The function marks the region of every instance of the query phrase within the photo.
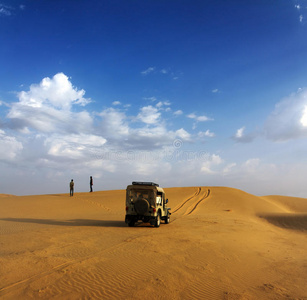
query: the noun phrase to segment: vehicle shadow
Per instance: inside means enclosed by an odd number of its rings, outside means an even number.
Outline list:
[[[82,219],[60,220],[50,219],[46,219],[24,218],[1,218],[0,220],[4,221],[15,222],[31,223],[38,224],[50,225],[63,226],[87,226],[108,227],[125,227],[127,226],[124,221],[112,220],[102,220]]]

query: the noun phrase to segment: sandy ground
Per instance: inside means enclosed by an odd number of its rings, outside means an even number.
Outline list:
[[[0,299],[307,299],[307,199],[277,196],[258,197],[236,189],[220,187],[165,188],[172,212],[170,224],[162,224],[158,229],[143,223],[131,228],[124,223],[125,211],[125,191],[121,190],[86,193],[77,193],[72,198],[67,194],[32,196],[20,196],[0,195]]]

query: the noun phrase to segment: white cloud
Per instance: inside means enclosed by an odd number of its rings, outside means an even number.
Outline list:
[[[114,101],[111,103],[115,106],[121,105],[121,102],[119,101]]]
[[[82,90],[79,90],[73,87],[67,76],[62,73],[58,73],[51,79],[47,77],[42,80],[40,84],[31,84],[29,91],[23,91],[18,94],[19,100],[18,102],[12,103],[7,117],[10,121],[11,127],[18,129],[22,131],[30,129],[45,132],[52,132],[58,130],[69,132],[72,132],[83,129],[91,125],[92,119],[88,112],[72,112],[71,109],[72,105],[84,106],[91,101],[83,97],[86,91]]]
[[[260,159],[258,158],[254,158],[247,160],[243,165],[243,169],[244,169],[248,172],[255,172],[260,165]]]
[[[218,165],[222,163],[223,161],[219,155],[217,155],[213,154],[211,158],[213,164]]]
[[[226,165],[222,172],[224,175],[230,173],[234,167],[236,167],[237,164],[235,163],[230,163]]]
[[[145,70],[140,73],[143,75],[147,75],[155,71],[155,67],[150,67]]]
[[[192,114],[187,115],[187,117],[192,119],[196,119],[196,115],[194,113],[190,113]]]
[[[243,137],[243,133],[245,129],[245,127],[241,127],[243,128],[238,129],[235,135],[235,138],[240,139]]]
[[[101,127],[102,131],[108,138],[113,139],[124,138],[128,136],[129,132],[129,126],[126,121],[127,117],[124,113],[113,108],[109,108],[98,114],[101,118],[102,116]]]
[[[84,98],[85,90],[79,90],[73,86],[66,75],[62,73],[57,73],[51,80],[48,76],[42,80],[40,84],[31,84],[29,92],[22,91],[19,95],[19,103],[26,106],[35,107],[42,107],[42,105],[48,105],[56,108],[65,109],[70,109],[73,104],[77,104],[83,106],[89,103],[90,99]]]
[[[6,102],[0,100],[0,106],[2,106],[9,107],[10,109],[10,104]]]
[[[121,147],[127,150],[127,149],[135,151],[143,150],[150,151],[160,151],[165,150],[169,148],[173,149],[174,143],[178,138],[181,147],[183,141],[190,142],[192,136],[187,131],[182,128],[175,131],[169,130],[166,128],[164,124],[156,124],[149,126],[147,124],[143,127],[139,128],[131,128],[129,135],[126,140],[121,142]]]
[[[0,16],[3,15],[8,16],[12,15],[12,12],[11,12],[13,8],[11,7],[0,3]]]
[[[145,127],[131,129],[129,135],[125,141],[122,141],[120,148],[122,149],[136,151],[154,151],[159,149],[161,150],[165,146],[171,144],[175,136],[173,132],[169,132],[164,126],[158,125],[154,126],[150,126],[150,127],[146,125]]]
[[[150,105],[148,106],[142,107],[140,112],[137,117],[139,120],[147,124],[156,124],[159,120],[161,114],[158,110],[158,109]]]
[[[60,130],[67,132],[74,132],[80,130],[84,130],[91,125],[92,119],[88,112],[84,111],[83,112],[73,113],[70,111],[56,109],[52,107],[45,106],[39,107],[34,107],[17,103],[13,104],[11,109],[7,116],[11,121],[11,125],[17,129],[29,131],[29,127],[40,132],[52,132]]]
[[[215,133],[211,132],[209,129],[204,132],[201,131],[197,134],[199,138],[208,137],[214,137],[215,135]]]
[[[213,88],[212,93],[219,93],[220,92],[219,89],[214,89]]]
[[[50,192],[49,184],[51,178],[61,188],[61,184],[68,178],[80,179],[76,186],[81,185],[80,181],[84,179],[84,170],[95,177],[100,178],[102,183],[97,189],[110,188],[117,188],[131,177],[149,180],[155,178],[167,185],[177,185],[182,183],[186,185],[203,185],[204,176],[207,183],[213,178],[217,180],[214,184],[223,181],[237,184],[237,179],[244,180],[250,175],[256,177],[258,173],[264,174],[269,167],[261,165],[261,161],[253,158],[240,165],[232,159],[226,162],[219,154],[210,154],[204,151],[194,151],[194,147],[199,138],[213,137],[214,133],[209,130],[201,131],[197,134],[193,135],[185,129],[183,124],[178,127],[168,121],[166,111],[171,109],[171,103],[167,101],[157,101],[152,105],[141,107],[139,111],[128,114],[129,110],[119,109],[124,107],[123,103],[118,107],[113,107],[116,103],[100,112],[88,112],[84,106],[87,102],[84,91],[74,88],[67,76],[63,74],[57,82],[54,78],[42,80],[41,84],[31,85],[30,89],[19,95],[18,102],[10,104],[7,120],[2,124],[9,125],[11,131],[0,131],[0,155],[2,162],[1,168],[6,165],[16,165],[14,171],[20,171],[24,177],[30,178],[28,169],[37,174],[36,178],[48,179],[46,186],[49,190],[34,190],[39,193]],[[188,115],[195,123],[208,121],[208,117],[196,114]],[[303,104],[298,123],[304,128],[305,106]],[[237,135],[241,140],[246,136],[243,128]],[[63,86],[67,96],[63,99],[59,93]],[[174,114],[179,118],[184,113],[178,109]],[[22,161],[22,170],[17,166]],[[185,178],[188,170],[190,178]],[[82,97],[86,101],[79,101]],[[275,171],[272,167],[271,175]],[[87,188],[87,181],[83,185]],[[25,193],[19,189],[18,193]]]
[[[209,121],[214,120],[204,115],[198,116],[193,113],[190,114],[186,116],[199,122],[201,122]]]
[[[248,143],[253,141],[256,136],[256,134],[254,133],[246,134],[244,133],[245,129],[245,125],[237,130],[235,134],[235,135],[231,138],[237,142]]]
[[[305,11],[306,7],[303,7],[299,4],[295,4],[294,6],[297,10],[297,11],[302,14],[299,15],[299,19],[300,23],[303,23],[304,16],[303,15],[301,12],[302,12],[302,7]]]
[[[174,131],[167,129],[165,122],[160,122],[161,118],[161,113],[158,108],[151,106],[146,106],[141,108],[139,114],[135,117],[127,117],[124,112],[119,111],[112,108],[107,109],[97,115],[102,118],[101,123],[101,132],[108,141],[107,146],[120,151],[124,149],[125,151],[129,150],[137,151],[138,149],[143,150],[147,149],[152,150],[172,145],[174,140],[178,138],[186,141],[190,140],[190,134],[182,128]],[[135,124],[134,119],[142,122],[140,126],[131,126]],[[130,125],[129,120],[132,120]]]
[[[165,104],[161,101],[159,101],[156,105],[157,108],[160,108]]]
[[[58,135],[53,135],[47,138],[44,143],[48,148],[48,154],[59,157],[64,157],[74,159],[87,158],[91,152],[92,153],[94,148],[103,146],[107,142],[103,137],[90,134],[86,134],[82,134],[62,135],[56,134]]]
[[[191,136],[187,131],[182,128],[176,131],[176,136],[186,141],[189,141],[191,137]]]
[[[144,76],[146,76],[152,73],[157,74],[159,73],[160,74],[166,75],[167,77],[172,79],[175,80],[180,79],[178,78],[184,74],[181,72],[175,72],[173,71],[169,68],[165,68],[156,70],[156,67],[149,67],[145,70],[141,71],[141,74]]]
[[[23,146],[21,142],[17,141],[17,140],[14,136],[10,136],[5,133],[6,132],[0,129],[0,160],[11,160],[15,158],[20,152],[23,148]]]
[[[307,125],[307,104],[304,108],[302,116],[300,120],[301,123],[303,127],[306,127]]]
[[[296,7],[299,11],[300,9],[301,8],[299,4],[296,4],[295,7],[295,9]]]
[[[217,173],[217,170],[214,170],[214,166],[215,167],[223,163],[223,162],[222,158],[219,155],[213,154],[212,155],[208,157],[206,161],[201,165],[201,172],[211,174]]]
[[[181,110],[176,110],[174,113],[174,115],[178,116],[183,114],[183,111]]]
[[[168,101],[159,101],[156,105],[156,107],[160,108],[164,106],[169,106],[172,104]]]
[[[272,140],[277,141],[284,141],[306,137],[307,137],[306,117],[307,97],[307,91],[304,87],[304,89],[300,89],[295,93],[294,93],[277,103],[274,110],[267,119],[264,125],[264,132],[266,137]]]
[[[157,98],[155,97],[146,97],[142,99],[147,100],[148,100],[153,102],[157,100]]]
[[[211,119],[206,116],[198,116],[196,120],[200,122],[202,122],[210,120]]]

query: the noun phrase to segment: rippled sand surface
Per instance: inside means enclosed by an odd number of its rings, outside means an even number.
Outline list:
[[[124,223],[125,213],[125,190],[119,190],[88,193],[77,193],[71,198],[68,194],[29,196],[0,195],[0,299],[307,299],[307,199],[278,196],[258,197],[236,189],[220,187],[165,188],[172,214],[170,224],[163,224],[158,228],[139,223],[134,227],[129,227]]]

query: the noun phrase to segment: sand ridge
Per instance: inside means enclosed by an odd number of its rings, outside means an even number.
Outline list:
[[[125,190],[105,191],[90,193],[77,193],[71,198],[68,194],[0,197],[1,210],[0,215],[0,299],[7,299],[219,299],[307,299],[307,288],[305,282],[307,275],[307,225],[307,199],[276,196],[258,197],[230,187],[201,187],[165,188],[172,214],[170,224],[161,224],[160,228],[155,228],[146,223],[130,228],[124,223],[125,209]]]

